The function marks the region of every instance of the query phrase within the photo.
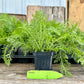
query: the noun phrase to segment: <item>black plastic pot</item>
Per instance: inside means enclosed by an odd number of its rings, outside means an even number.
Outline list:
[[[51,69],[52,61],[53,52],[35,52],[37,53],[33,53],[35,57],[35,69],[38,70],[51,70],[52,68]]]
[[[24,56],[23,49],[22,51],[19,47],[18,52],[18,57],[17,55],[18,60],[18,63],[33,63],[34,62],[32,58],[34,58],[33,54],[29,52],[28,52],[26,56]]]
[[[24,56],[23,50],[19,48],[18,49],[18,55],[22,55],[21,56],[23,55]]]
[[[72,54],[68,55],[68,62],[70,62],[72,64],[77,64],[77,63],[71,55]]]
[[[18,63],[27,63],[28,61],[28,59],[23,58],[24,56],[23,49],[22,51],[19,47],[18,50],[18,54],[17,59],[18,57]],[[19,57],[20,55],[20,59]]]

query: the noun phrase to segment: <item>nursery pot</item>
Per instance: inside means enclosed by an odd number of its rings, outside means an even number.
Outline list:
[[[36,52],[34,53],[35,59],[35,69],[38,70],[51,70],[52,60],[53,52]]]
[[[24,58],[24,54],[22,49],[19,48],[18,51],[18,63],[28,63],[28,59],[26,58]],[[19,57],[20,55],[20,59]]]
[[[27,53],[25,57],[23,50],[19,48],[18,49],[18,57],[17,55],[18,59],[18,63],[33,63],[34,62],[33,59],[34,57],[32,53],[30,52]]]

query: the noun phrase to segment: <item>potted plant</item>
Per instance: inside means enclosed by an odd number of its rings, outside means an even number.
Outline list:
[[[62,27],[63,31],[62,29],[62,33],[60,30],[60,37],[56,37],[59,39],[57,40],[56,40],[54,44],[55,44],[56,48],[55,46],[55,50],[54,48],[56,55],[54,56],[58,58],[55,59],[55,62],[59,62],[58,61],[60,62],[60,67],[59,65],[60,72],[65,74],[67,76],[71,76],[71,73],[67,71],[70,69],[70,62],[69,64],[68,60],[71,56],[75,61],[75,62],[80,63],[84,66],[84,61],[83,63],[84,59],[84,53],[82,49],[84,48],[84,34],[79,28],[77,24],[72,24],[70,21],[69,25],[64,24],[66,25],[62,26],[60,27]],[[64,26],[66,29],[63,28]]]
[[[12,33],[14,30],[15,29],[20,25],[22,25],[22,21],[17,19],[14,15],[11,19],[10,16],[7,14],[0,14],[0,45],[1,47],[0,48],[4,48],[7,44],[8,44],[7,39]],[[3,50],[4,49],[2,49],[2,50]],[[2,51],[1,52],[2,54]],[[15,52],[14,51],[14,53],[15,53]]]
[[[44,62],[43,61],[41,65],[42,65],[45,61],[45,63],[49,60],[47,59],[49,58],[50,61],[49,61],[46,66],[46,64],[44,64],[45,68],[39,67],[37,68],[39,69],[51,69],[52,59],[53,51],[52,53],[53,49],[54,46],[52,42],[54,39],[53,40],[52,35],[50,35],[50,30],[51,32],[50,28],[45,27],[47,26],[46,22],[47,24],[47,17],[44,17],[44,13],[38,12],[37,13],[35,17],[31,22],[30,25],[26,24],[23,24],[23,26],[19,27],[13,31],[15,32],[11,33],[13,34],[6,40],[11,44],[7,45],[7,50],[11,45],[13,49],[20,47],[20,50],[21,48],[24,52],[25,53],[27,54],[29,51],[33,53],[34,51],[35,59],[35,65],[36,63],[37,58],[36,60],[37,54],[41,53],[40,54],[42,53],[43,55],[42,57],[44,58],[43,56],[45,56],[46,60],[46,61],[43,60]],[[36,22],[38,23],[39,21],[39,25],[35,25],[35,21],[38,15],[40,15],[40,16],[37,20]],[[49,67],[45,67],[48,65],[49,64]],[[46,55],[50,55],[48,57]],[[10,53],[12,50],[11,48]],[[6,56],[5,54],[4,56]],[[37,65],[35,66],[37,67]],[[6,51],[6,48],[5,49]],[[35,53],[36,52],[38,53]]]
[[[46,69],[50,70],[51,68],[53,52],[55,53],[54,57],[56,58],[55,61],[56,62],[60,61],[59,62],[60,64],[59,68],[61,73],[65,74],[67,76],[71,76],[71,73],[68,71],[70,67],[70,63],[68,61],[68,56],[70,55],[79,63],[80,61],[83,66],[84,64],[84,52],[82,50],[84,47],[84,37],[83,32],[81,32],[76,23],[74,26],[73,24],[69,25],[69,26],[63,23],[62,24],[54,20],[53,21],[49,21],[47,20],[47,16],[45,16],[45,13],[41,11],[39,12],[38,10],[34,16],[34,18],[32,19],[30,24],[26,23],[23,23],[23,25],[18,27],[18,28],[14,30],[9,38],[7,38],[7,42],[10,43],[5,47],[4,52],[4,56],[3,58],[6,64],[9,65],[11,60],[12,52],[13,50],[17,50],[19,48],[23,50],[25,56],[28,52],[29,52],[33,53],[35,57],[35,67],[36,69],[45,70],[43,69],[48,70]],[[12,46],[9,52],[10,53],[6,53],[10,46]],[[48,61],[49,59],[49,63]]]

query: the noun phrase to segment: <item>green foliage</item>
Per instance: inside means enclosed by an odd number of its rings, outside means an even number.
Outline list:
[[[18,49],[19,48],[23,50],[25,54],[26,55],[28,51],[33,52],[40,52],[55,51],[55,54],[57,54],[53,56],[56,57],[55,63],[56,62],[60,62],[59,68],[61,73],[65,74],[67,76],[71,77],[71,73],[69,71],[70,67],[70,63],[68,61],[68,57],[69,55],[74,58],[74,60],[78,63],[80,62],[83,66],[84,64],[84,54],[83,50],[84,46],[84,33],[81,31],[80,30],[77,24],[68,23],[70,24],[68,25],[65,24],[67,23],[62,23],[61,25],[61,23],[54,20],[53,21],[49,21],[48,22],[47,17],[44,12],[40,11],[41,12],[37,11],[35,15],[32,17],[34,17],[29,25],[27,22],[23,23],[20,24],[22,25],[18,25],[18,22],[15,29],[15,26],[14,29],[11,33],[7,38],[7,43],[8,43],[4,49],[4,53],[3,58],[6,64],[9,65],[11,60],[11,56],[13,52],[14,51]],[[9,28],[8,32],[10,30]],[[10,51],[9,49],[10,47]]]
[[[14,15],[11,19],[10,16],[7,14],[1,14],[0,17],[0,45],[7,45],[8,42],[6,40],[12,33],[14,30],[15,29],[19,26],[21,26],[22,22],[21,20],[18,20]]]
[[[64,26],[66,27],[66,31],[64,28],[64,32],[63,30],[63,26],[62,29],[63,32],[59,35],[61,36],[57,38],[60,40],[57,40],[56,38],[55,46],[56,46],[54,50],[55,50],[57,57],[58,58],[54,61],[58,62],[56,61],[60,61],[60,69],[61,73],[63,73],[67,76],[71,76],[70,72],[68,72],[68,71],[70,67],[70,63],[68,61],[68,57],[69,55],[74,58],[74,59],[78,64],[80,61],[83,66],[84,64],[84,52],[82,51],[84,47],[84,33],[80,31],[80,30],[77,25],[78,24],[73,25],[72,23],[70,26]]]

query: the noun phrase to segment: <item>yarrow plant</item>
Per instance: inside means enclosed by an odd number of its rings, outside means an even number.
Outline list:
[[[66,25],[66,23],[61,23],[55,20],[50,21],[49,22],[47,17],[43,11],[37,11],[35,15],[33,17],[33,19],[32,19],[30,24],[29,24],[26,22],[22,23],[22,21],[20,26],[18,22],[17,25],[19,26],[15,26],[17,27],[12,31],[11,35],[8,36],[6,42],[7,40],[7,45],[5,46],[4,51],[3,58],[5,63],[9,66],[12,59],[11,58],[11,57],[13,53],[13,51],[15,51],[19,48],[23,50],[24,54],[26,55],[29,51],[33,53],[34,52],[43,52],[54,51],[55,53],[54,57],[56,58],[55,60],[56,64],[57,62],[61,63],[59,65],[60,72],[66,75],[67,76],[71,76],[71,73],[69,71],[70,67],[70,63],[68,61],[68,57],[69,55],[74,58],[74,60],[78,63],[82,63],[80,64],[84,66],[84,54],[83,50],[84,46],[84,34],[79,28],[77,24],[68,23],[71,25]]]

